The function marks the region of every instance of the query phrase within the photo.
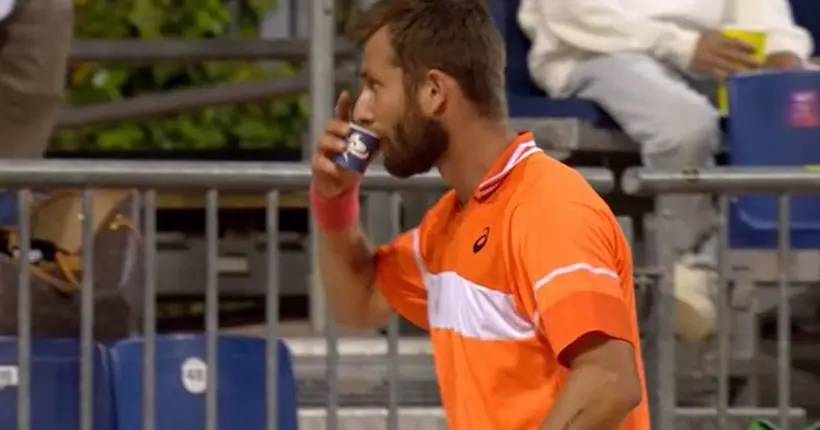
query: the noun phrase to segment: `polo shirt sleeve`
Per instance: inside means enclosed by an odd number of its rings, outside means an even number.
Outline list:
[[[596,332],[631,342],[635,338],[633,307],[629,304],[630,297],[624,289],[619,268],[627,259],[623,259],[623,244],[619,239],[619,230],[605,209],[579,202],[563,203],[551,206],[533,201],[514,209],[511,227],[511,255],[519,297],[527,313],[557,356],[584,335]]]
[[[428,329],[427,305],[427,295],[423,280],[423,261],[421,253],[419,228],[416,228],[401,235],[391,243],[378,248],[374,257],[376,276],[376,284],[382,294],[390,305],[394,309],[403,317],[422,329]]]

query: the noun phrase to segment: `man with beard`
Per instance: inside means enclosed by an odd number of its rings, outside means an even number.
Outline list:
[[[353,33],[364,49],[362,68],[363,89],[349,118],[350,98],[343,92],[313,157],[312,209],[318,228],[320,274],[332,309],[339,322],[361,327],[383,326],[392,308],[410,321],[430,332],[443,404],[451,430],[607,429],[646,430],[649,426],[633,291],[632,264],[629,248],[610,209],[578,173],[538,150],[530,133],[514,133],[508,126],[504,93],[504,45],[482,0],[381,0],[359,16]],[[385,169],[401,179],[437,168],[452,189],[430,209],[419,227],[401,235],[393,242],[373,251],[358,224],[359,176],[334,164],[330,158],[344,150],[350,119],[380,136]]]

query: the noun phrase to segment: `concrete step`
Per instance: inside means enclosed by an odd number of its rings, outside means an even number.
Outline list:
[[[385,407],[392,389],[403,407],[438,407],[441,403],[436,381],[430,342],[426,339],[400,339],[398,346],[399,353],[393,362],[397,365],[398,379],[391,384],[387,356],[388,349],[386,339],[379,337],[340,338],[338,345],[339,353],[337,375],[338,380],[336,398],[341,407]],[[305,407],[327,407],[331,385],[328,383],[327,362],[327,345],[325,339],[307,338],[289,338],[285,340],[294,355],[294,368],[299,386],[299,405]]]
[[[388,416],[387,409],[381,408],[343,408],[338,411],[338,430],[397,430],[388,427]],[[398,429],[405,430],[446,430],[447,428],[441,408],[401,408],[399,412],[399,424]],[[327,426],[327,409],[313,408],[307,408],[299,410],[299,430],[329,430]]]
[[[335,430],[447,430],[442,408],[400,408],[398,415],[398,428],[390,428],[388,424],[388,410],[383,408],[342,408],[337,412],[338,426]],[[748,426],[751,416],[762,416],[775,421],[776,411],[772,410],[761,411],[757,410],[733,409],[728,428],[718,429],[714,422],[716,411],[705,408],[677,408],[678,417],[675,428],[679,430],[745,430]],[[327,410],[319,408],[304,408],[299,410],[299,424],[301,430],[330,430],[327,425]],[[807,424],[805,412],[798,409],[791,410],[792,428],[803,428]]]

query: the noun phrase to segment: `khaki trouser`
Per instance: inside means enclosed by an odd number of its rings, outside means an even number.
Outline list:
[[[14,10],[0,25],[0,158],[37,158],[42,157],[59,114],[61,97],[65,83],[67,64],[73,33],[73,0],[17,0]]]
[[[0,23],[0,159],[42,157],[60,112],[60,100],[64,88],[74,25],[73,0],[16,0],[17,4],[11,14]],[[94,262],[95,337],[99,340],[110,340],[126,336],[138,329],[141,311],[142,268],[139,242],[127,219],[131,206],[128,193],[123,191],[95,190],[92,214],[95,234],[93,246],[97,257]],[[32,238],[49,242],[63,251],[65,259],[54,262],[35,263],[29,285],[32,305],[32,332],[34,336],[79,336],[80,318],[80,302],[76,289],[82,278],[80,254],[82,246],[82,201],[78,193],[49,194],[48,199],[32,208],[30,224]],[[0,254],[0,336],[17,334],[18,265],[28,261]]]

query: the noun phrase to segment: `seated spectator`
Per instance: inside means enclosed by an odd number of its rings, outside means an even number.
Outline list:
[[[68,58],[73,37],[73,0],[0,0],[0,137],[0,159],[41,158],[45,151],[60,111],[60,103],[66,77]],[[14,193],[0,193],[0,226],[16,225],[17,201]]]
[[[788,0],[523,0],[518,15],[520,26],[532,41],[528,64],[533,81],[554,97],[578,97],[594,101],[609,113],[640,147],[643,163],[648,167],[678,170],[683,168],[709,166],[719,145],[720,133],[718,112],[703,91],[706,86],[714,90],[714,82],[743,69],[756,67],[786,69],[803,67],[812,49],[812,40],[808,33],[794,24]],[[677,242],[678,248],[687,250],[675,268],[677,308],[676,329],[679,336],[692,340],[703,339],[715,330],[714,282],[716,211],[709,196],[677,195],[662,197],[680,221]],[[757,64],[753,57],[753,49],[745,43],[722,36],[719,31],[726,26],[766,30],[767,36],[764,64]]]
[[[59,115],[73,33],[74,17],[73,0],[0,0],[0,159],[33,159],[43,157]],[[71,337],[79,335],[81,316],[78,293],[83,275],[82,248],[82,199],[79,191],[51,192],[36,196],[36,203],[30,207],[31,253],[19,259],[19,237],[16,232],[18,202],[14,192],[0,192],[0,335],[17,335],[18,265],[30,264],[31,333],[35,336]],[[141,243],[130,219],[132,200],[128,190],[95,190],[91,218],[94,229],[94,305],[95,309],[94,334],[97,340],[107,341],[138,333],[141,321],[143,267],[141,263]]]

